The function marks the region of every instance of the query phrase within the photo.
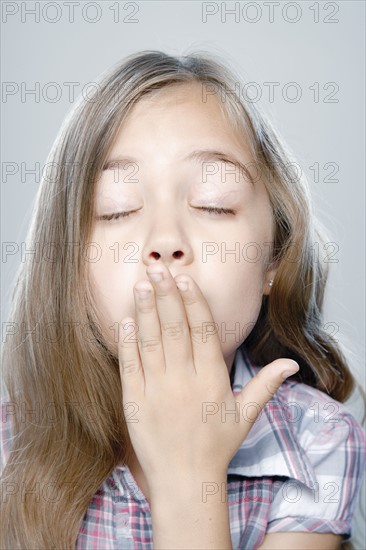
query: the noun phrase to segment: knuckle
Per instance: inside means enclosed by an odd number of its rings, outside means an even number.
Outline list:
[[[161,350],[162,346],[160,338],[156,337],[152,337],[154,338],[144,339],[140,339],[141,350],[145,353],[153,353]]]
[[[183,326],[183,322],[172,322],[168,323],[163,323],[161,326],[162,331],[164,335],[173,340],[182,338],[184,331]]]
[[[273,397],[277,390],[277,386],[274,383],[270,381],[266,381],[265,386],[266,389],[268,393]]]
[[[139,363],[136,359],[132,358],[130,359],[124,359],[122,363],[122,367],[124,375],[134,374],[138,372],[139,368]]]
[[[149,313],[153,311],[155,307],[155,305],[148,300],[146,301],[140,301],[137,305],[138,311],[142,313]]]
[[[213,328],[211,323],[203,322],[191,324],[190,328],[192,341],[197,344],[205,344],[209,342],[217,333],[217,328],[214,324]],[[207,326],[210,325],[210,327]]]
[[[197,296],[191,293],[185,293],[184,298],[184,302],[185,306],[190,306],[198,303],[198,301]]]
[[[203,335],[203,328],[201,324],[194,324],[193,326],[192,324],[190,328],[191,332],[191,338],[193,342],[197,344],[201,344],[204,342]]]
[[[157,299],[162,303],[165,302],[171,303],[172,297],[171,293],[166,291],[167,290],[156,289],[155,291]]]

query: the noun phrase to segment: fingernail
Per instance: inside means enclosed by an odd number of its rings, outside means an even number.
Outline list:
[[[147,274],[150,279],[155,282],[159,282],[162,281],[163,277],[162,273],[160,272],[151,273],[147,272]]]
[[[135,329],[133,325],[130,321],[125,322],[127,323],[121,323],[122,325],[122,329],[125,334],[131,334]]]
[[[150,289],[146,286],[141,286],[143,287],[139,287],[135,288],[137,294],[140,299],[147,299],[151,294],[151,289]]]
[[[141,291],[137,291],[138,297],[141,299],[147,299],[150,295],[150,291],[146,291],[140,290]]]
[[[182,291],[184,292],[185,291],[188,289],[188,285],[187,283],[182,281],[183,282],[176,282],[176,286]]]
[[[285,379],[297,373],[299,369],[295,370],[297,371],[293,371],[287,370],[282,373],[282,378]]]

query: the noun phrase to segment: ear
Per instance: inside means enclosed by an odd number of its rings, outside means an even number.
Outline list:
[[[272,280],[274,282],[278,267],[278,263],[277,262],[275,263],[270,265],[264,275],[263,288],[263,295],[269,295],[271,290],[271,285],[270,287],[269,282]],[[273,282],[272,285],[273,287]]]

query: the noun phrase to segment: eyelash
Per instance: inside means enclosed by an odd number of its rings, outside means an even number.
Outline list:
[[[198,209],[206,211],[211,214],[216,214],[218,215],[227,214],[235,215],[235,211],[231,209],[227,209],[214,207],[195,207]],[[138,211],[136,209],[135,211],[114,213],[109,215],[103,215],[98,217],[97,219],[107,221],[116,220],[122,217],[128,217],[133,213]]]
[[[132,211],[130,212],[123,212],[115,213],[108,215],[104,215],[100,216],[97,218],[98,220],[109,221],[116,219],[118,219],[121,217],[126,217],[130,216],[130,214],[135,212],[137,211]]]

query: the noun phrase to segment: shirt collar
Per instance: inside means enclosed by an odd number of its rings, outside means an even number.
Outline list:
[[[287,403],[278,391],[265,406],[255,422],[255,429],[252,428],[246,438],[233,457],[228,466],[228,473],[247,477],[276,476],[284,476],[298,480],[312,489],[316,486],[316,476],[312,465],[298,440],[294,431],[294,427],[287,415],[289,411],[286,407]],[[235,367],[234,378],[232,386],[234,394],[238,393],[261,368],[252,364],[244,348],[240,346],[236,353],[233,368]],[[248,415],[253,414],[253,410],[248,409]]]
[[[255,422],[255,429],[252,428],[246,438],[230,461],[227,473],[245,477],[284,476],[298,480],[313,490],[317,483],[315,473],[310,461],[300,444],[294,432],[293,426],[286,416],[286,402],[277,392],[265,406]],[[232,389],[234,394],[239,392],[261,368],[253,365],[243,347],[238,347],[232,368],[235,368]],[[126,465],[121,464],[116,467],[124,473],[127,469]],[[247,415],[251,414],[249,407]]]

